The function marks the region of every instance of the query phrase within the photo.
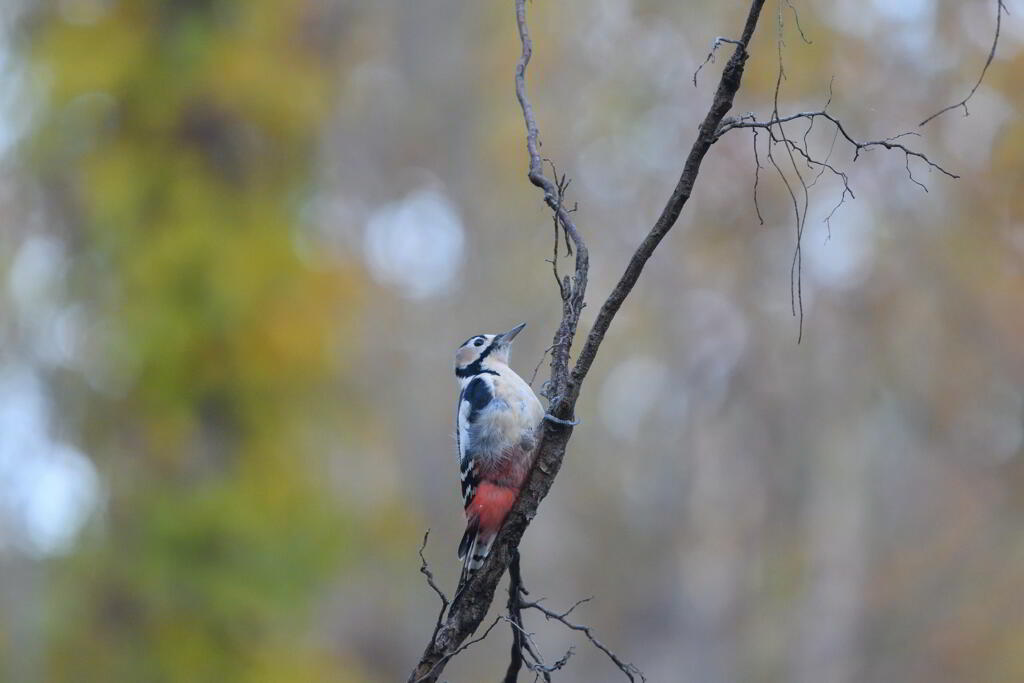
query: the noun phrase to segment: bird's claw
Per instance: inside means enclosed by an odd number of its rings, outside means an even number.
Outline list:
[[[581,420],[577,419],[571,420],[565,420],[557,417],[549,413],[545,413],[543,419],[547,420],[554,423],[566,426],[576,426],[581,424]]]

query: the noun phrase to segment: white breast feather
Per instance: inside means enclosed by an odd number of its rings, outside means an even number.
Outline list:
[[[500,366],[497,376],[485,375],[479,378],[487,384],[492,397],[491,402],[479,412],[473,425],[468,422],[472,407],[468,401],[463,400],[458,407],[457,418],[457,438],[460,464],[471,449],[475,457],[489,460],[501,457],[506,449],[521,442],[525,432],[533,432],[543,416],[543,409],[538,399],[526,382],[507,366]]]
[[[519,409],[519,415],[525,429],[533,429],[539,424],[544,412],[541,404],[528,384],[516,373],[509,368],[501,374],[507,385],[507,391],[510,397],[514,397]]]

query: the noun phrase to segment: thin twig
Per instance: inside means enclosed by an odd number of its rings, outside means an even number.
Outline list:
[[[561,613],[550,610],[540,604],[541,600],[523,603],[521,608],[528,609],[534,609],[542,613],[546,619],[557,621],[572,630],[583,633],[593,645],[604,653],[623,673],[631,682],[635,682],[635,676],[639,677],[641,681],[646,681],[644,674],[634,665],[622,660],[602,643],[593,635],[591,627],[578,624],[568,621],[567,617],[576,607],[590,601],[590,597],[577,602],[567,610]]]
[[[1001,17],[1004,12],[1009,13],[1004,3],[1004,0],[996,0],[997,4],[997,13],[995,30],[992,44],[988,55],[977,81],[971,89],[966,97],[960,101],[944,108],[928,117],[919,123],[919,127],[922,127],[934,119],[949,111],[962,107],[964,111],[964,117],[969,116],[969,111],[967,107],[967,101],[971,99],[980,86],[983,81],[987,71],[994,59],[1000,35],[1001,25]]]
[[[489,625],[482,635],[472,640],[466,642],[452,652],[445,655],[424,675],[414,680],[414,683],[423,683],[431,678],[435,673],[439,673],[438,668],[443,666],[446,662],[475,644],[484,640],[502,618],[499,616]]]
[[[522,48],[515,72],[515,90],[523,115],[526,131],[526,145],[529,158],[528,177],[532,184],[543,190],[545,203],[550,207],[567,237],[567,244],[571,240],[576,252],[574,277],[567,287],[563,281],[559,281],[563,312],[562,320],[555,335],[551,359],[553,391],[555,396],[563,396],[569,379],[569,358],[570,348],[584,303],[589,263],[588,251],[585,243],[563,202],[563,195],[569,184],[563,179],[557,184],[545,176],[543,169],[544,158],[539,154],[539,131],[533,109],[526,90],[526,70],[532,56],[532,41],[526,19],[526,0],[516,0],[516,20]]]
[[[430,529],[428,528],[424,535],[422,544],[419,550],[419,555],[421,559],[421,564],[420,571],[426,578],[428,584],[438,596],[442,603],[441,609],[438,614],[434,630],[431,639],[435,638],[442,625],[444,616],[450,604],[450,602],[446,595],[438,586],[430,569],[424,553],[429,537]]]
[[[808,39],[801,25],[798,12],[795,7],[791,4],[790,0],[785,0],[786,5],[790,8],[794,16],[795,23],[800,36],[805,44],[813,44],[812,40]]]
[[[514,630],[518,630],[522,636],[523,648],[522,652],[524,656],[523,663],[530,671],[535,673],[535,682],[541,678],[547,682],[551,682],[551,673],[564,668],[575,651],[574,647],[570,646],[562,657],[550,665],[546,665],[533,638],[534,635],[512,621],[508,616],[502,617]]]
[[[512,627],[513,639],[509,664],[504,681],[506,683],[516,683],[518,676],[523,664],[524,636],[525,632],[523,628],[520,593],[522,589],[519,552],[515,548],[512,552],[512,558],[508,568],[509,578],[507,610],[509,614],[508,618]]]
[[[757,143],[758,129],[753,129],[752,131],[755,166],[753,189],[753,198],[755,209],[760,225],[764,226],[764,219],[761,213],[758,199],[759,177],[760,170],[763,168],[759,159]]]
[[[801,211],[796,195],[788,178],[776,161],[773,154],[774,135],[769,127],[770,141],[768,147],[768,158],[780,176],[792,201],[796,223],[796,237],[790,275],[791,306],[793,315],[799,318],[797,344],[802,340],[804,314],[802,296],[802,240],[809,204],[809,195],[808,186],[798,168],[793,152],[793,146],[784,129],[784,123],[779,121],[779,97],[782,80],[786,77],[783,63],[784,27],[782,0],[777,3],[777,49],[778,69],[773,98],[773,108],[772,117],[777,123],[780,138],[787,143],[783,145],[802,192],[803,206]],[[786,4],[790,6],[796,16],[796,11],[786,0]],[[806,38],[800,29],[801,36]]]
[[[794,316],[798,317],[798,343],[802,340],[803,322],[802,281],[802,243],[809,203],[809,191],[827,169],[842,180],[843,185],[839,200],[824,219],[830,236],[831,219],[848,197],[855,198],[846,173],[837,169],[830,161],[839,134],[854,148],[853,161],[857,160],[861,152],[877,147],[903,152],[909,180],[927,192],[927,187],[914,176],[910,163],[912,156],[951,178],[959,177],[933,161],[923,154],[897,141],[915,133],[906,132],[879,140],[859,141],[849,134],[841,120],[827,111],[832,99],[833,78],[829,82],[827,102],[821,110],[803,112],[782,116],[779,111],[779,96],[782,84],[786,77],[782,54],[784,43],[783,1],[792,8],[788,0],[778,0],[776,17],[777,37],[776,41],[778,68],[773,96],[773,110],[767,121],[759,121],[753,113],[723,120],[716,133],[718,139],[731,129],[748,128],[754,130],[755,164],[755,207],[761,219],[756,192],[759,179],[760,162],[757,157],[756,134],[757,128],[768,132],[767,159],[781,179],[792,204],[796,223],[796,238],[790,272],[791,308]],[[827,119],[835,128],[833,140],[824,161],[816,160],[809,151],[808,136],[817,118]],[[789,166],[797,178],[792,182],[775,159],[774,144],[782,144],[789,161]],[[808,124],[802,136],[803,144],[787,134],[784,124],[804,119]],[[809,169],[818,166],[818,171],[811,183],[807,183],[796,164],[796,156],[802,157]]]
[[[532,387],[540,368],[543,363],[545,358],[550,351],[554,348],[554,344],[544,349],[541,358],[536,365],[532,373],[528,384]]]
[[[960,177],[935,162],[926,155],[896,141],[909,136],[919,137],[918,133],[911,131],[878,140],[860,141],[851,136],[840,119],[826,110],[832,99],[832,82],[830,81],[828,99],[823,109],[780,116],[774,113],[767,121],[759,121],[753,113],[724,120],[718,132],[719,138],[731,129],[750,128],[754,135],[755,163],[755,180],[754,201],[757,209],[757,186],[760,161],[757,155],[756,137],[758,130],[766,130],[769,136],[769,154],[772,144],[783,144],[792,152],[802,157],[809,167],[818,167],[818,171],[812,181],[805,185],[808,190],[816,185],[824,172],[828,171],[842,181],[842,188],[839,199],[823,220],[826,224],[829,237],[831,234],[831,220],[847,198],[856,199],[855,194],[850,184],[848,175],[834,166],[831,161],[839,135],[854,148],[853,161],[857,160],[861,152],[876,147],[899,151],[904,154],[908,178],[927,192],[927,187],[914,176],[910,163],[912,157],[924,162],[928,168],[936,170],[953,179]],[[806,138],[802,145],[785,135],[781,124],[802,119],[812,121],[822,117],[833,125],[833,137],[824,160],[815,159],[809,151]],[[792,270],[794,293],[793,307],[796,312],[799,283],[796,279],[796,267]],[[791,201],[796,197],[791,193]],[[795,206],[793,211],[800,212]]]
[[[550,666],[545,665],[531,634],[525,630],[522,615],[522,609],[536,609],[544,614],[547,620],[554,619],[570,628],[584,633],[596,647],[603,651],[630,680],[634,680],[633,676],[638,675],[642,681],[646,680],[642,672],[634,665],[626,663],[594,637],[589,627],[571,623],[567,621],[568,616],[579,606],[591,601],[592,596],[579,600],[563,612],[557,613],[541,606],[542,598],[532,602],[523,602],[523,596],[528,594],[522,579],[519,563],[518,552],[514,552],[509,567],[509,586],[508,615],[506,619],[512,627],[514,638],[509,668],[506,673],[505,683],[514,683],[523,664],[538,677],[543,677],[546,682],[551,680],[550,674],[564,667],[575,650],[570,647],[563,657]]]
[[[784,123],[791,121],[816,117],[820,117],[828,120],[836,127],[839,133],[854,149],[853,161],[858,160],[861,152],[879,147],[889,150],[897,150],[903,153],[907,157],[913,157],[923,162],[930,168],[938,171],[952,179],[957,179],[961,176],[948,170],[939,164],[934,162],[926,155],[894,141],[909,134],[903,133],[893,137],[876,140],[860,141],[850,135],[841,120],[825,110],[799,112],[784,116],[772,117],[765,121],[744,119],[726,121],[718,133],[718,139],[727,132],[734,129],[751,128],[770,129]]]
[[[727,43],[743,47],[740,41],[735,40],[719,36],[713,42],[712,47],[703,63],[699,65],[693,74],[692,79],[695,88],[697,85],[697,77],[702,68],[709,63],[714,63],[715,54],[718,48],[723,44]]]

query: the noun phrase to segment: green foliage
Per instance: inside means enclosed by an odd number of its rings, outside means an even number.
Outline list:
[[[58,681],[229,681],[338,680],[339,656],[315,639],[314,598],[323,595],[342,566],[352,535],[308,444],[314,416],[343,409],[331,387],[344,372],[333,331],[359,313],[360,284],[342,265],[303,261],[293,247],[296,214],[310,191],[313,146],[331,102],[331,46],[309,39],[322,11],[304,2],[117,2],[93,24],[74,24],[43,11],[33,55],[49,81],[49,112],[30,149],[45,184],[66,199],[66,217],[76,230],[79,293],[103,328],[102,366],[130,379],[114,393],[92,393],[81,425],[108,488],[106,508],[80,551],[56,567],[57,589],[51,593],[49,670]]]

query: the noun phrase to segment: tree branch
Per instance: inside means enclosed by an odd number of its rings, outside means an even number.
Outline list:
[[[497,587],[542,499],[546,496],[560,468],[572,430],[571,422],[580,387],[590,368],[612,320],[633,287],[649,257],[674,224],[692,192],[702,160],[716,139],[718,128],[739,89],[751,39],[765,0],[752,0],[738,44],[722,73],[710,108],[701,125],[678,182],[657,222],[636,250],[620,280],[602,306],[574,367],[569,373],[569,354],[584,304],[589,261],[586,245],[563,202],[558,186],[543,174],[543,159],[539,153],[539,130],[526,90],[525,75],[532,53],[532,43],[526,21],[526,0],[515,0],[517,27],[523,49],[515,71],[516,94],[523,113],[529,162],[528,179],[544,192],[544,199],[575,248],[575,275],[564,278],[561,289],[562,319],[553,341],[548,412],[561,421],[543,420],[532,469],[484,564],[463,581],[440,629],[433,635],[409,681],[427,683],[437,680],[446,662],[457,652],[461,643],[480,626],[492,602]]]
[[[935,163],[925,154],[914,150],[895,140],[908,136],[917,136],[916,132],[906,132],[887,138],[861,142],[850,135],[840,119],[824,110],[800,112],[784,116],[773,117],[763,121],[759,120],[751,113],[724,121],[715,139],[734,129],[755,128],[770,130],[784,123],[801,119],[811,120],[817,117],[826,119],[834,125],[839,133],[854,149],[853,161],[858,160],[862,151],[875,147],[901,151],[908,158],[913,157],[920,160],[930,167],[953,179],[958,179],[960,176]],[[781,142],[781,138],[777,138],[776,142]],[[811,159],[811,164],[818,164]]]
[[[578,607],[592,599],[588,597],[577,601],[568,609],[560,614],[548,609],[541,605],[539,600],[522,604],[521,607],[525,609],[534,609],[542,613],[546,619],[557,621],[572,630],[582,632],[595,647],[603,652],[631,682],[635,682],[635,676],[639,677],[641,681],[646,682],[646,677],[635,665],[623,661],[613,652],[604,645],[594,636],[590,627],[585,626],[568,621],[567,617]]]
[[[739,88],[748,54],[748,47],[764,4],[764,0],[754,0],[751,4],[740,39],[721,76],[711,107],[700,125],[697,138],[688,155],[680,178],[656,223],[635,251],[618,283],[602,306],[589,333],[572,373],[570,384],[573,399],[577,398],[580,386],[590,369],[611,322],[634,286],[647,261],[663,238],[675,224],[682,209],[690,197],[704,157],[717,138],[717,131],[722,120],[732,107],[735,95]]]
[[[508,569],[509,579],[508,591],[509,597],[507,605],[509,622],[512,627],[513,639],[510,656],[510,662],[503,683],[516,683],[518,676],[523,664],[523,649],[531,646],[525,642],[525,631],[523,626],[520,593],[523,589],[520,570],[518,549],[514,549],[512,553],[512,559]]]
[[[532,634],[525,630],[522,614],[522,610],[529,605],[523,601],[523,596],[528,594],[522,580],[519,564],[519,555],[516,551],[508,568],[509,580],[508,620],[513,632],[513,642],[509,666],[504,679],[504,683],[516,683],[523,664],[533,673],[535,683],[543,678],[546,683],[550,683],[552,673],[561,669],[566,665],[574,652],[574,648],[570,647],[563,656],[551,665],[546,665]]]
[[[551,672],[565,665],[572,651],[550,667],[544,665],[522,623],[521,610],[533,609],[584,634],[631,679],[640,672],[624,662],[594,638],[589,628],[566,620],[575,606],[560,614],[540,606],[540,601],[522,602],[517,547],[559,472],[574,425],[573,414],[582,384],[590,370],[609,327],[660,242],[672,228],[693,191],[702,162],[711,146],[730,130],[748,128],[754,136],[756,207],[760,165],[757,143],[759,130],[767,132],[767,158],[786,180],[772,153],[773,145],[782,144],[805,192],[827,171],[843,180],[843,195],[825,219],[826,224],[852,191],[847,175],[829,162],[839,135],[853,147],[854,162],[862,151],[878,148],[903,152],[910,180],[924,187],[913,175],[910,164],[912,158],[952,178],[959,177],[898,140],[910,133],[878,140],[860,141],[850,135],[841,120],[827,112],[829,102],[820,110],[781,116],[778,107],[778,89],[784,76],[781,60],[782,1],[793,11],[801,37],[808,43],[790,0],[780,0],[778,21],[780,60],[773,111],[766,121],[751,114],[726,119],[741,83],[750,44],[765,0],[751,1],[739,40],[717,38],[705,63],[712,61],[717,48],[726,43],[736,46],[721,75],[710,108],[701,123],[678,180],[657,221],[633,253],[621,277],[600,308],[574,366],[570,369],[570,353],[585,301],[589,261],[587,246],[564,202],[568,181],[553,169],[554,181],[544,174],[544,158],[539,155],[540,133],[526,89],[526,72],[533,48],[526,20],[526,0],[515,0],[517,27],[522,48],[515,72],[515,89],[525,123],[530,182],[543,191],[543,201],[552,210],[556,233],[553,266],[562,303],[562,316],[551,347],[551,377],[541,394],[549,399],[549,418],[540,424],[533,465],[519,495],[481,568],[463,576],[451,604],[434,582],[421,551],[422,571],[443,603],[432,637],[409,679],[410,683],[435,682],[450,659],[487,635],[501,617],[495,620],[480,638],[466,642],[484,620],[504,572],[512,565],[508,620],[514,632],[513,652],[505,680],[515,680],[523,664],[547,680]],[[817,118],[826,120],[836,128],[832,143],[824,160],[816,159],[807,148],[807,137]],[[559,276],[557,269],[559,231],[576,252],[573,276]],[[926,119],[921,125],[951,109],[962,106],[973,96],[993,59],[999,34],[1003,0],[999,0],[995,39],[979,81],[964,100]],[[784,124],[799,120],[807,121],[802,144],[785,132]],[[798,158],[818,172],[808,185],[797,167]],[[806,205],[802,214],[797,206],[798,228],[801,232]]]
[[[1004,0],[996,0],[997,4],[997,15],[993,41],[988,55],[977,81],[971,89],[966,97],[960,101],[944,108],[928,117],[919,123],[919,127],[922,127],[943,114],[954,109],[961,107],[963,108],[965,117],[969,115],[969,111],[966,105],[967,101],[971,99],[982,83],[988,69],[994,59],[1000,35],[1002,14],[1009,11],[1005,8]]]
[[[444,665],[452,658],[464,651],[473,645],[482,641],[486,638],[501,619],[500,615],[489,625],[482,635],[461,645],[450,652],[443,655],[424,673],[422,677],[414,677],[410,678],[411,683],[426,683],[429,681],[434,681],[443,669]]]
[[[442,604],[441,608],[438,614],[432,638],[436,637],[442,623],[450,602],[446,595],[437,585],[424,554],[425,549],[429,538],[430,529],[427,529],[424,535],[423,541],[419,550],[419,554],[421,561],[420,572],[425,576],[429,586],[438,596]]]
[[[515,72],[515,90],[523,114],[526,131],[526,145],[529,158],[528,177],[532,184],[543,190],[545,203],[553,210],[556,221],[575,248],[575,272],[571,282],[567,278],[559,283],[563,312],[561,322],[554,337],[551,360],[551,378],[550,397],[552,404],[560,403],[557,399],[564,396],[569,376],[569,353],[584,303],[589,265],[589,254],[585,243],[563,202],[564,194],[567,184],[564,178],[556,183],[544,175],[543,160],[539,152],[539,132],[532,106],[526,91],[526,70],[532,56],[532,41],[527,24],[525,0],[516,0],[516,21],[522,48]],[[568,414],[556,414],[563,418],[571,418],[571,407]],[[555,252],[557,258],[557,238]]]

